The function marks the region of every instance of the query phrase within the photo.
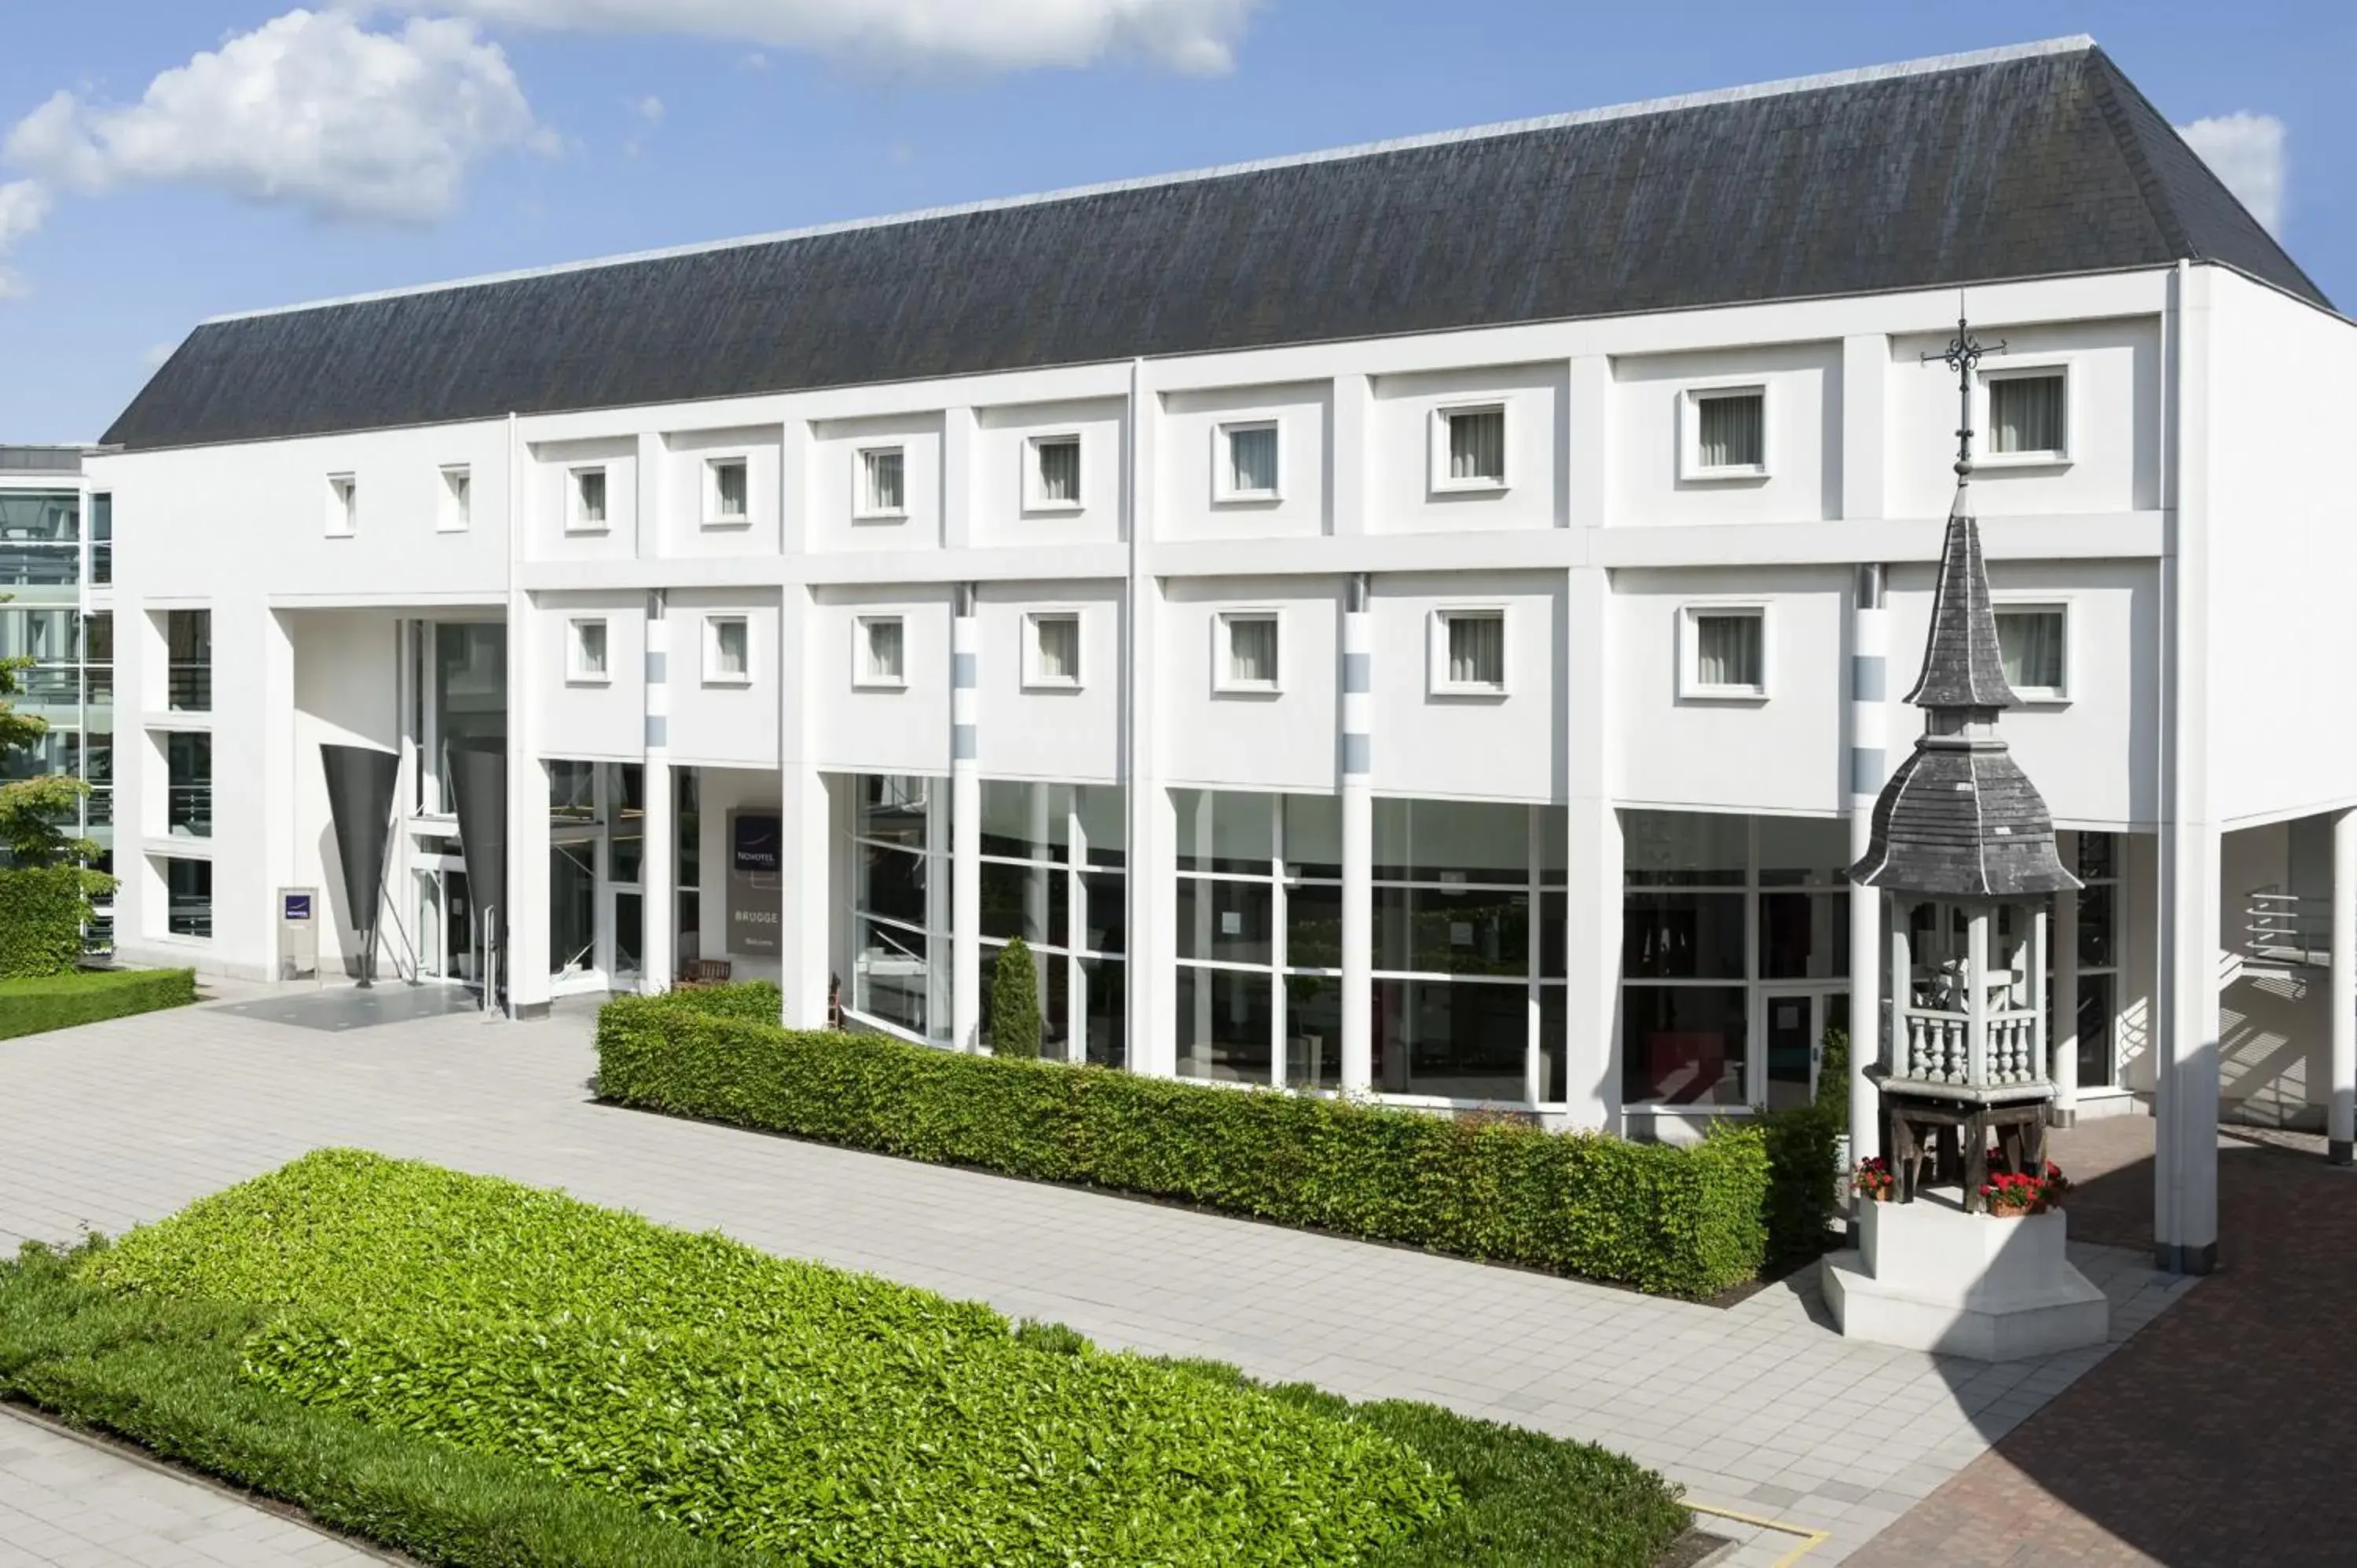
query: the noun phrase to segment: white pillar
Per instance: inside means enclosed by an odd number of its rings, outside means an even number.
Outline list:
[[[2357,810],[2345,810],[2333,816],[2329,1004],[2330,1008],[2329,1090],[2327,1122],[2330,1160],[2335,1165],[2349,1165],[2357,1158]]]
[[[952,630],[952,1038],[956,1050],[980,1050],[981,1005],[980,878],[981,802],[978,767],[978,628],[973,585],[958,585]]]
[[[654,994],[668,991],[677,972],[675,950],[676,918],[674,892],[677,854],[673,779],[668,746],[669,678],[672,653],[671,625],[662,592],[650,593],[646,649],[644,753],[642,775],[641,933],[641,993]]]
[[[520,1018],[545,1015],[550,998],[550,863],[549,785],[546,763],[537,754],[535,682],[546,677],[540,634],[544,614],[524,591],[511,591],[509,617],[508,768],[508,865],[505,908],[490,911],[491,924],[500,936],[510,1016]]]
[[[1614,755],[1620,739],[1611,714],[1608,632],[1612,595],[1607,569],[1582,565],[1567,572],[1566,602],[1568,650],[1562,723],[1567,780],[1566,970],[1566,1097],[1567,1123],[1581,1129],[1622,1132],[1623,1072],[1620,1013],[1625,874],[1623,840],[1614,798]],[[1574,389],[1586,388],[1591,422],[1600,420],[1609,367],[1581,360],[1573,361]],[[1593,494],[1587,504],[1600,522],[1602,498]]]
[[[2069,1127],[2075,1123],[2079,1086],[2078,1060],[2079,1051],[2079,893],[2074,887],[2055,894],[2052,943],[2052,1036],[2049,1043],[2050,1078],[2056,1088],[2049,1121],[2057,1127]],[[2077,865],[2077,832],[2058,832],[2058,854],[2066,868]]]
[[[1344,673],[1341,701],[1341,807],[1343,899],[1341,971],[1341,1080],[1345,1092],[1366,1093],[1372,1085],[1372,778],[1373,630],[1368,579],[1355,575],[1349,583],[1341,631]]]
[[[1888,677],[1889,624],[1883,565],[1867,564],[1857,567],[1852,610],[1852,655],[1849,683],[1850,731],[1848,768],[1850,847],[1853,865],[1868,852],[1874,807],[1888,776]],[[1849,961],[1851,1039],[1847,1101],[1852,1158],[1860,1160],[1881,1154],[1880,1095],[1867,1070],[1884,1061],[1884,1019],[1881,1005],[1882,947],[1886,924],[1880,890],[1853,882],[1850,890]],[[1903,989],[1904,975],[1893,975],[1893,988]]]

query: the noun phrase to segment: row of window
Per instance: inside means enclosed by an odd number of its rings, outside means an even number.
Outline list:
[[[1769,387],[1752,383],[1687,387],[1679,395],[1679,478],[1689,483],[1763,478],[1770,475]],[[2031,366],[1985,371],[1985,463],[2058,463],[2069,459],[2068,368]],[[1506,403],[1489,402],[1438,407],[1433,413],[1430,488],[1437,493],[1506,489],[1512,474]],[[1213,500],[1229,504],[1271,503],[1284,499],[1285,478],[1280,420],[1264,418],[1220,424],[1213,429]],[[1076,432],[1031,435],[1026,440],[1022,504],[1029,511],[1079,510],[1082,506],[1082,439]],[[908,517],[908,453],[898,444],[854,447],[853,520],[888,522]],[[704,465],[703,521],[706,526],[741,525],[749,521],[748,462],[743,455],[708,457]],[[603,532],[609,519],[608,471],[602,464],[578,464],[566,468],[566,529],[572,532]],[[444,532],[464,531],[471,523],[471,473],[467,466],[444,467],[437,524]],[[328,476],[328,532],[349,537],[358,527],[358,485],[353,474]]]

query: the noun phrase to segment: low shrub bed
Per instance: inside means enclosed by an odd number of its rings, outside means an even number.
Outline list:
[[[1760,1132],[1733,1126],[1684,1150],[1518,1124],[1453,1120],[1359,1102],[1205,1086],[1057,1063],[952,1054],[868,1035],[790,1032],[775,1026],[776,989],[754,986],[613,1001],[600,1013],[598,1093],[611,1101],[925,1160],[1190,1201],[1240,1214],[1624,1283],[1658,1294],[1705,1298],[1757,1276],[1764,1258],[1768,1159]]]
[[[195,999],[194,972],[189,970],[82,970],[53,975],[0,980],[0,1039],[4,1039],[191,1004]]]
[[[1687,1514],[1660,1478],[1608,1452],[1400,1402],[1357,1406],[1307,1388],[1261,1389],[1226,1369],[1099,1352],[1069,1330],[1010,1324],[985,1307],[673,1230],[549,1193],[349,1151],[323,1151],[106,1245],[62,1257],[34,1247],[0,1271],[0,1389],[308,1508],[326,1520],[441,1563],[1181,1564],[1645,1564],[1686,1526]]]

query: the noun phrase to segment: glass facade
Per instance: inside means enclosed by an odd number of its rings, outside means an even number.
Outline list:
[[[1178,1072],[1192,1079],[1332,1090],[1340,1085],[1340,825],[1336,797],[1178,789],[1177,986]]]
[[[983,780],[981,786],[982,1019],[986,1036],[995,970],[1008,940],[1019,937],[1033,954],[1043,1013],[1042,1055],[1117,1067],[1126,1064],[1126,793],[1117,787]]]
[[[45,721],[49,731],[38,746],[8,759],[11,777],[58,774],[80,778],[93,788],[68,830],[97,845],[96,868],[112,871],[112,634],[108,617],[87,609],[84,584],[95,579],[94,566],[112,546],[92,542],[93,564],[84,564],[84,499],[73,477],[81,460],[78,448],[0,448],[0,467],[30,481],[0,489],[0,658],[29,660],[15,673],[16,710]],[[111,908],[102,901],[87,936],[92,950],[111,947]],[[111,541],[111,499],[91,497],[88,509],[100,537]]]
[[[2117,835],[2095,832],[2077,833],[2074,870],[2085,885],[2078,896],[2077,1065],[2081,1089],[2115,1087],[2117,1080],[2116,1027],[2120,977],[2121,845]]]
[[[909,775],[850,775],[851,823],[848,851],[853,967],[849,1009],[868,1020],[922,1040],[947,1042],[951,1035],[950,805],[947,780]]]

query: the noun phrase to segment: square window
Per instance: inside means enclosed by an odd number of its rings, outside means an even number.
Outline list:
[[[1082,505],[1081,484],[1081,440],[1077,435],[1032,437],[1031,489],[1028,502],[1033,510],[1078,510]]]
[[[1752,386],[1687,389],[1681,393],[1681,478],[1690,480],[1759,478],[1769,474],[1765,387]]]
[[[209,939],[212,936],[212,865],[210,861],[178,857],[158,857],[157,862],[163,873],[166,892],[167,934],[177,937]]]
[[[740,457],[712,459],[707,466],[708,472],[707,519],[715,523],[732,524],[746,522],[749,517],[748,462]]]
[[[1223,612],[1215,619],[1214,689],[1222,693],[1265,693],[1280,691],[1280,618],[1275,611]]]
[[[1275,422],[1224,424],[1218,427],[1214,456],[1216,481],[1215,499],[1224,501],[1274,500],[1279,498],[1279,431]]]
[[[1446,610],[1436,613],[1431,691],[1439,695],[1501,695],[1506,692],[1505,614],[1501,608]]]
[[[1027,663],[1027,683],[1038,687],[1077,688],[1081,683],[1081,656],[1080,618],[1078,613],[1044,613],[1028,616],[1030,635]]]
[[[471,469],[466,466],[447,466],[441,469],[442,487],[437,519],[437,529],[442,532],[463,532],[471,524]]]
[[[900,687],[906,685],[904,659],[905,644],[903,618],[893,616],[862,616],[855,621],[855,684],[870,687]]]
[[[357,532],[357,486],[355,477],[350,474],[329,476],[327,511],[326,531],[332,537],[350,537]]]
[[[1757,700],[1768,695],[1766,610],[1760,606],[1713,607],[1689,607],[1682,612],[1680,696],[1696,699]]]
[[[602,618],[576,618],[570,622],[568,676],[574,682],[601,683],[609,680],[608,622]]]
[[[857,455],[857,504],[855,516],[865,519],[901,518],[906,515],[906,463],[904,448],[895,446],[861,449]]]
[[[1987,439],[1986,451],[1991,457],[2028,462],[2065,460],[2068,454],[2068,378],[2064,368],[2051,368],[1985,373]]]
[[[705,679],[708,683],[744,684],[750,680],[749,625],[747,618],[737,616],[714,616],[705,618]]]
[[[608,476],[605,468],[599,467],[571,469],[571,506],[569,526],[577,530],[594,532],[605,530],[608,521]]]
[[[1994,609],[2005,677],[2018,697],[2027,702],[2059,702],[2067,700],[2069,669],[2067,609],[2060,605],[1998,605]]]
[[[1504,489],[1507,484],[1505,410],[1503,404],[1493,404],[1442,409],[1436,412],[1433,489],[1440,491]]]

